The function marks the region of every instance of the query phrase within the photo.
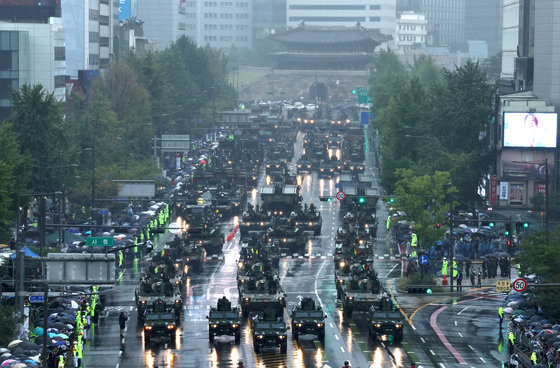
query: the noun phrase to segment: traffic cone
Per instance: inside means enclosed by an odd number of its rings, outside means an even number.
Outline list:
[[[442,285],[448,285],[448,281],[445,274],[443,276]]]

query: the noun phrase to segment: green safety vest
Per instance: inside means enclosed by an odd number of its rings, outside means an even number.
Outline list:
[[[531,360],[534,365],[537,365],[538,361],[537,363],[537,357],[536,352],[533,351],[531,355]]]
[[[413,247],[417,247],[418,243],[417,235],[414,232],[411,236],[411,246]]]
[[[457,277],[458,273],[458,270],[456,261],[454,259],[453,264],[453,276],[454,278]]]
[[[122,250],[119,250],[119,266],[122,266],[123,262],[123,254]]]
[[[504,309],[503,306],[500,306],[498,310],[499,317],[502,318],[503,318],[504,313]]]
[[[64,368],[65,364],[64,357],[63,355],[59,355],[58,364],[58,368]]]
[[[83,358],[83,352],[81,343],[78,343],[78,358],[81,359]]]
[[[134,248],[134,253],[137,253],[138,251],[137,245],[138,241],[136,237],[134,242],[134,246],[133,250]]]
[[[447,273],[448,261],[446,260],[445,259],[442,263],[442,275],[447,275]]]
[[[508,338],[512,345],[513,344],[515,343],[515,337],[514,333],[510,331],[510,334],[509,332]]]
[[[387,219],[386,227],[388,231],[390,229],[391,221],[391,216],[389,215]]]

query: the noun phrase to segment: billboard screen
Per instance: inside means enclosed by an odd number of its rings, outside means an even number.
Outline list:
[[[556,148],[557,126],[557,113],[517,113],[505,112],[503,118],[503,124],[504,128],[503,137],[503,147],[544,148]]]
[[[517,179],[525,180],[529,179],[545,181],[546,176],[546,171],[545,162],[547,163],[549,175],[554,171],[554,151],[550,150],[510,149],[501,151],[501,156],[502,176],[510,180]]]

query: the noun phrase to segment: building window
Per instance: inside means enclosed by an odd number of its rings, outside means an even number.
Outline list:
[[[89,43],[98,43],[99,41],[99,33],[97,32],[89,32]]]
[[[319,5],[295,4],[289,6],[289,10],[366,10],[366,5]]]
[[[292,16],[288,18],[290,22],[333,22],[365,22],[367,17],[335,17],[307,16],[309,17],[301,16]]]
[[[523,203],[524,185],[522,184],[510,184],[510,204],[515,205],[522,205]]]
[[[101,60],[100,58],[99,67],[102,69],[108,68],[109,64],[109,59],[107,58],[102,58]]]
[[[370,10],[379,10],[381,9],[381,5],[370,5]]]
[[[369,21],[372,22],[380,22],[380,17],[369,17]]]
[[[99,11],[95,9],[89,9],[89,20],[93,21],[97,21],[99,18]]]
[[[107,37],[100,37],[99,40],[99,45],[103,47],[109,47],[109,38]]]
[[[89,54],[89,66],[92,67],[98,67],[99,65],[99,55],[97,54]]]
[[[66,80],[66,76],[64,75],[58,75],[54,77],[54,87],[57,88],[61,88],[65,87]]]
[[[57,61],[61,61],[65,60],[65,47],[55,47],[54,50],[54,60]]]
[[[185,7],[180,6],[179,9],[179,13],[182,14],[186,14],[186,10]]]
[[[101,15],[99,17],[99,21],[100,25],[109,25],[109,16],[105,16]]]
[[[185,23],[180,22],[178,25],[178,29],[181,30],[185,30]]]

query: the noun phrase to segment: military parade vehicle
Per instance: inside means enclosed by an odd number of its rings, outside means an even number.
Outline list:
[[[249,234],[249,232],[262,232],[267,230],[271,226],[272,222],[272,216],[270,212],[265,210],[261,207],[257,205],[256,211],[249,203],[247,210],[243,213],[241,222],[239,226],[241,236],[245,236]]]
[[[325,335],[325,321],[326,316],[323,312],[321,307],[315,305],[315,301],[309,297],[304,297],[298,306],[297,304],[292,311],[291,316],[292,338],[297,341],[300,335],[309,334],[315,334],[320,341],[324,341]]]
[[[342,289],[341,299],[344,313],[349,319],[354,311],[370,311],[372,306],[379,308],[380,301],[384,294],[384,291],[375,271],[367,265],[362,266],[358,269],[352,268],[350,277],[346,281]]]
[[[382,297],[379,308],[375,308],[370,312],[368,320],[368,331],[370,339],[374,341],[385,341],[397,343],[401,342],[403,338],[403,333],[404,321],[402,313],[395,309],[393,304],[388,297]]]
[[[290,215],[290,220],[294,223],[295,227],[300,228],[304,231],[312,231],[315,237],[321,234],[322,223],[322,219],[320,213],[312,203],[308,205],[307,202],[304,206],[303,211],[299,205],[298,209],[291,212]]]
[[[248,317],[250,312],[255,312],[259,313],[268,308],[276,311],[278,315],[282,314],[283,309],[286,305],[286,296],[279,282],[278,275],[270,271],[265,273],[253,276],[238,284],[239,290],[239,298],[242,310],[243,317]]]
[[[267,231],[266,236],[267,240],[275,246],[275,248],[280,249],[286,252],[296,253],[304,251],[308,240],[308,236],[301,227],[295,225],[295,222],[284,219],[278,219],[274,221],[274,226]]]
[[[274,184],[276,185],[266,185],[261,188],[260,195],[265,209],[278,210],[290,210],[296,206],[302,199],[299,186],[295,185],[290,185],[279,183]]]
[[[144,340],[146,344],[162,340],[174,342],[176,337],[177,323],[174,313],[168,311],[164,301],[160,299],[155,301],[153,309],[145,314],[144,319]]]
[[[212,307],[207,317],[209,325],[209,342],[213,343],[215,336],[234,336],[235,344],[239,344],[241,336],[241,321],[238,308],[231,307],[231,303],[225,296],[217,301],[217,307]]]
[[[275,310],[265,309],[252,323],[253,344],[255,353],[260,353],[263,348],[274,348],[279,347],[280,353],[284,355],[287,351],[287,328],[281,314],[279,316]]]

